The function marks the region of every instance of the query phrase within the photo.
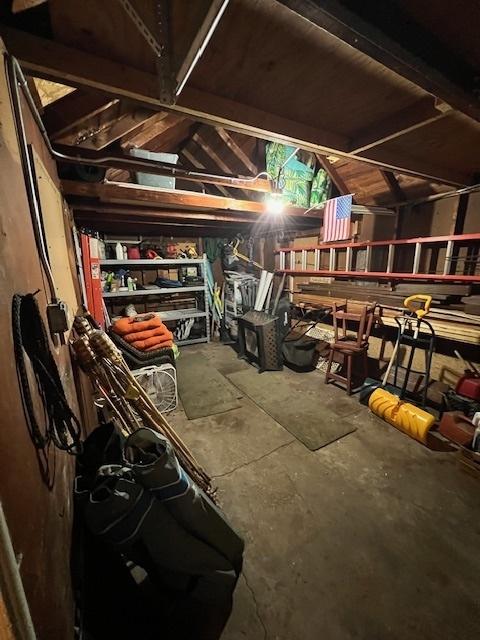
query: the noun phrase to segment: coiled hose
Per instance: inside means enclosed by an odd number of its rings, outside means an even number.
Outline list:
[[[46,331],[34,294],[21,295],[15,294],[12,300],[12,329],[17,370],[25,414],[32,441],[37,449],[46,449],[50,443],[72,455],[77,455],[81,450],[81,426],[68,404],[55,361],[50,350]],[[38,392],[45,410],[45,427],[41,429],[36,417],[27,369],[26,355],[30,362],[35,378]]]

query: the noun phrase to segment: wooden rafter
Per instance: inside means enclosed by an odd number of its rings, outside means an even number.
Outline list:
[[[381,170],[381,174],[387,185],[391,194],[394,198],[394,202],[398,202],[399,203],[407,200],[406,196],[398,181],[393,173],[394,172],[382,171]]]
[[[160,235],[177,236],[181,237],[192,236],[213,236],[224,237],[229,234],[233,235],[245,229],[245,225],[234,225],[230,223],[221,224],[217,223],[213,226],[207,226],[204,224],[186,224],[183,222],[171,222],[160,220],[149,220],[141,221],[115,217],[99,217],[94,220],[80,216],[76,218],[79,225],[84,224],[99,230],[109,232],[114,225],[117,229],[126,229],[136,234],[144,232],[154,233]]]
[[[475,94],[475,77],[470,78],[470,90],[465,89],[465,85],[460,81],[461,73],[456,77],[411,50],[412,43],[409,39],[408,28],[403,33],[403,41],[395,40],[384,30],[363,19],[338,0],[280,0],[281,3],[316,26],[326,31],[400,75],[426,91],[438,97],[475,120],[480,121],[480,103]],[[430,48],[426,43],[427,37],[420,43],[424,52]]]
[[[96,226],[97,222],[102,222],[138,224],[151,224],[196,225],[211,229],[253,226],[260,230],[273,227],[284,228],[282,220],[272,219],[266,216],[260,216],[222,211],[180,211],[173,209],[168,209],[132,206],[84,201],[76,198],[69,201],[76,220]],[[317,228],[319,220],[310,218],[295,218],[289,226],[289,230],[296,229],[300,230]]]
[[[268,213],[265,203],[247,200],[241,200],[186,191],[165,189],[126,184],[112,183],[93,183],[64,180],[62,184],[63,195],[97,199],[101,202],[130,204],[140,206],[160,206],[179,209],[183,208],[196,209],[214,209],[250,213],[260,215]],[[288,206],[284,212],[285,217],[319,218],[319,212],[308,211],[300,207]]]
[[[213,149],[206,137],[208,133],[208,128],[203,125],[192,137],[192,141],[196,143],[205,153],[216,167],[222,172],[231,173],[232,169],[231,165]],[[249,197],[249,194],[242,189],[243,194]]]
[[[70,203],[75,212],[89,213],[93,216],[97,216],[105,214],[113,214],[133,219],[149,219],[153,218],[160,219],[182,221],[186,220],[211,223],[222,222],[252,223],[259,219],[254,215],[238,214],[219,211],[179,211],[174,209],[168,210],[159,208],[155,208],[97,203],[86,203],[77,200]]]
[[[72,130],[61,136],[57,136],[57,141],[69,145],[79,145],[83,148],[95,150],[101,150],[140,127],[152,114],[151,110],[140,107],[136,107],[127,101],[121,101],[113,103],[101,112],[82,121]]]
[[[243,150],[235,141],[232,137],[224,128],[220,127],[216,127],[215,129],[218,134],[223,141],[236,157],[243,165],[247,170],[247,171],[253,175],[257,175],[258,171],[256,166],[249,157]]]
[[[204,170],[205,166],[196,158],[195,153],[192,153],[189,148],[189,145],[186,145],[180,152],[180,157],[185,158],[190,165],[197,169]],[[220,185],[215,185],[216,189],[223,195],[227,197],[231,197],[230,193],[224,186]],[[202,183],[204,186],[206,184]]]
[[[109,169],[106,174],[106,180],[114,182],[130,182],[132,173],[126,170],[120,169]]]
[[[346,195],[352,192],[351,191],[332,163],[324,156],[320,154],[315,154],[318,161],[322,167],[326,172],[330,178],[333,183],[336,187],[341,195]]]
[[[446,117],[451,110],[449,106],[439,104],[434,98],[426,97],[407,108],[379,122],[376,122],[372,125],[354,135],[350,144],[350,149],[352,153],[357,154],[379,145]]]
[[[183,173],[180,166],[176,177],[186,180],[211,184],[220,185],[267,193],[271,191],[271,186],[268,180],[260,178],[253,180],[238,178],[232,175],[218,175],[205,172],[205,175],[196,172],[187,168],[187,174]],[[66,156],[72,164],[88,164],[90,160],[97,160],[104,157],[92,150],[64,145],[55,145],[55,149]],[[108,160],[103,159],[99,166],[130,171],[139,171],[138,166],[135,164],[136,160],[128,155],[116,153],[115,151],[108,150]],[[170,171],[160,168],[156,162],[151,160],[142,159],[143,166],[142,171],[158,175],[171,175]]]
[[[170,113],[164,123],[164,130],[144,144],[143,147],[154,152],[173,152],[178,153],[178,149],[190,138],[193,126],[193,122],[182,114],[176,113]]]
[[[28,72],[41,77],[53,78],[72,86],[89,87],[118,96],[128,97],[142,103],[162,108],[158,95],[158,80],[155,74],[142,71],[42,38],[1,26],[0,33],[5,40],[8,48]],[[186,86],[173,110],[181,112],[198,119],[265,139],[282,141],[315,152],[339,155],[343,157],[354,157],[349,151],[349,140],[345,136],[285,118],[230,99],[210,94],[195,88]],[[411,174],[446,184],[465,185],[472,179],[470,174],[453,166],[439,166],[425,158],[412,158],[387,150],[375,147],[362,153],[362,159],[374,165],[407,174]]]
[[[29,76],[25,79],[27,79],[27,84],[36,106],[40,114],[43,114],[44,109],[41,98],[34,80],[35,79]]]
[[[156,113],[152,113],[149,118],[143,121],[134,131],[127,133],[121,137],[120,146],[124,149],[135,147],[141,148],[142,146],[154,137],[165,130],[165,121],[170,114],[164,110]]]
[[[471,177],[467,178],[464,174],[459,173],[456,169],[447,167],[443,163],[448,161],[448,158],[442,157],[438,159],[430,160],[427,168],[423,159],[409,155],[408,157],[400,151],[395,150],[396,166],[391,166],[389,161],[392,156],[392,151],[381,145],[377,147],[374,147],[355,156],[356,160],[368,160],[369,164],[374,160],[380,168],[385,168],[389,170],[404,174],[412,174],[430,181],[457,185],[465,183],[465,180],[471,182]],[[409,166],[408,172],[397,167]],[[438,164],[439,159],[442,164]]]
[[[66,134],[80,125],[80,123],[99,114],[103,111],[107,109],[113,104],[119,101],[111,96],[81,89],[77,90],[48,105],[45,109],[42,119],[51,139],[55,140]]]

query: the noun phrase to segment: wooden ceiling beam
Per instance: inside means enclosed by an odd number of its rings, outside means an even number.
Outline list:
[[[361,17],[338,0],[279,0],[283,5],[321,29],[331,34],[426,91],[436,96],[454,108],[480,122],[480,102],[475,92],[475,78],[473,73],[469,83],[463,83],[461,71],[457,74],[441,68],[438,55],[429,61],[425,54],[429,49],[427,41],[432,35],[425,33],[421,43],[417,43],[409,36],[408,29],[403,30],[401,36],[395,39],[388,35],[388,29],[379,27]],[[423,53],[416,53],[415,49]]]
[[[214,150],[205,137],[205,133],[207,132],[207,128],[203,125],[192,137],[192,141],[199,145],[203,150],[213,163],[217,167],[223,172],[228,173],[232,173],[232,167]],[[242,189],[239,190],[248,198],[249,194]]]
[[[267,214],[266,205],[262,202],[236,199],[178,190],[173,190],[118,183],[92,183],[68,180],[62,180],[62,190],[65,196],[74,196],[97,199],[101,202],[131,204],[139,206],[151,206],[176,208],[223,210],[250,213],[259,215]],[[289,217],[318,218],[318,212],[307,211],[303,208],[290,206],[285,208],[284,215]]]
[[[45,107],[42,119],[51,140],[55,141],[76,127],[82,122],[99,114],[114,104],[118,103],[118,99],[111,96],[81,89],[77,89]]]
[[[149,140],[143,145],[145,149],[155,152],[178,153],[178,149],[190,138],[193,124],[193,121],[181,114],[172,112],[167,119],[165,129],[160,133]]]
[[[351,191],[333,164],[329,162],[328,158],[320,154],[315,154],[318,161],[340,193],[340,195],[346,195],[352,192]]]
[[[0,33],[9,51],[16,56],[26,71],[37,76],[55,80],[71,86],[88,87],[115,95],[130,98],[144,104],[164,109],[158,97],[158,79],[155,74],[141,71],[58,43],[0,25]],[[349,153],[349,140],[344,136],[260,110],[254,107],[186,86],[182,92],[177,103],[171,109],[188,115],[195,119],[264,139],[280,141],[314,152],[339,155],[343,157],[358,157]],[[371,164],[406,174],[417,175],[434,181],[457,186],[466,186],[471,180],[471,175],[454,167],[443,168],[437,173],[437,167],[432,166],[428,158],[413,160],[391,152],[385,154],[380,161],[374,150],[364,152],[366,156],[361,157]]]
[[[446,184],[460,185],[464,185],[466,181],[471,181],[471,178],[461,171],[452,167],[437,164],[436,159],[428,161],[428,165],[421,157],[405,156],[400,149],[389,149],[387,144],[372,148],[353,157],[358,160],[365,160],[371,165],[373,160],[377,165],[377,168],[382,168],[404,174],[412,174],[430,181]],[[393,155],[396,158],[395,167],[389,162]],[[410,171],[405,171],[397,167],[410,166]],[[440,159],[445,162],[445,156]]]
[[[160,221],[145,221],[131,220],[115,217],[100,217],[93,219],[89,217],[78,216],[76,219],[79,225],[107,232],[111,232],[113,225],[117,229],[128,229],[137,234],[145,230],[152,233],[163,235],[182,237],[197,236],[195,235],[207,236],[224,237],[230,234],[234,235],[242,230],[245,231],[245,225],[227,225],[229,224],[211,226],[199,225]]]
[[[122,206],[87,204],[80,205],[76,204],[71,204],[73,211],[77,214],[97,216],[105,214],[128,218],[129,219],[147,220],[152,219],[176,221],[186,221],[205,224],[205,226],[214,225],[219,222],[244,223],[253,224],[258,219],[254,217],[245,217],[245,215],[226,214],[221,212],[215,212],[207,213],[195,211],[188,211],[164,210],[150,209],[144,210],[144,207]]]
[[[74,87],[84,87],[135,100],[146,105],[165,108],[158,97],[158,77],[154,74],[128,67],[114,61],[67,46],[58,42],[0,25],[0,35],[3,39],[7,48],[20,62],[23,68],[33,75],[58,81]],[[168,109],[186,114],[222,126],[238,124],[241,132],[256,131],[256,136],[262,138],[274,135],[273,132],[284,130],[289,139],[305,139],[331,150],[342,148],[347,149],[348,139],[344,136],[292,121],[285,118],[225,99],[186,86],[182,92],[177,103]],[[224,114],[215,113],[214,105],[217,100],[221,100],[221,110]],[[245,117],[245,123],[240,125],[238,118],[240,114]],[[200,110],[196,108],[196,103],[201,103]],[[247,110],[244,115],[242,109]]]
[[[393,197],[395,202],[399,203],[408,200],[405,194],[393,172],[383,171],[382,169],[381,174],[387,185],[389,190]]]
[[[217,133],[231,151],[247,170],[247,171],[253,175],[255,175],[259,172],[257,166],[253,163],[249,157],[243,150],[235,141],[232,137],[224,128],[220,127],[216,127],[215,129]]]
[[[127,149],[135,147],[141,148],[153,138],[163,133],[176,123],[178,118],[177,114],[172,114],[165,111],[160,111],[152,115],[146,120],[135,130],[121,137],[120,145],[123,149]]]
[[[115,103],[107,110],[103,111],[101,117],[96,115],[80,124],[80,130],[73,132],[56,139],[63,144],[77,144],[82,148],[98,151],[102,150],[126,135],[137,130],[142,124],[152,116],[152,111],[141,107],[132,107],[133,105],[121,103]]]
[[[42,116],[44,112],[44,109],[41,98],[36,85],[33,77],[29,76],[26,77],[28,88],[32,96],[37,109]]]
[[[179,103],[174,107],[202,121],[209,122],[205,114],[217,114],[210,116],[210,122],[214,123],[221,120],[223,127],[266,140],[281,142],[315,153],[338,156],[353,159],[360,159],[371,165],[409,175],[417,176],[438,182],[455,186],[466,186],[471,180],[471,175],[454,167],[438,167],[428,158],[412,158],[393,152],[382,154],[382,160],[378,159],[377,148],[370,149],[357,155],[348,151],[350,142],[345,137],[336,148],[327,145],[322,133],[317,129],[301,123],[297,123],[272,114],[268,114],[255,108],[219,96],[215,96],[187,86],[179,99],[188,101],[196,108],[186,107]]]
[[[76,198],[69,198],[69,204],[73,211],[79,214],[113,214],[126,217],[131,219],[136,218],[140,219],[157,218],[176,220],[189,220],[213,225],[219,222],[266,224],[272,224],[272,219],[266,216],[257,216],[244,213],[240,214],[216,210],[207,211],[189,210],[181,210],[161,208],[147,208],[143,206],[125,205],[110,203],[106,203]],[[302,227],[309,227],[313,224],[317,224],[317,219],[306,218],[296,218],[294,223]]]
[[[196,158],[194,153],[189,150],[189,144],[181,150],[179,154],[181,159],[185,158],[189,164],[190,164],[196,169],[205,170],[205,166]],[[231,197],[231,193],[222,185],[215,185],[216,189],[223,195],[227,197]]]
[[[111,168],[107,170],[105,178],[109,181],[115,182],[119,182],[123,183],[131,181],[131,172],[123,169],[113,169]]]
[[[425,97],[407,108],[385,119],[375,123],[367,128],[353,135],[350,145],[350,150],[352,154],[357,154],[379,145],[446,117],[451,110],[449,106],[443,103],[439,104],[433,97]]]
[[[66,145],[55,145],[55,149],[70,159],[65,161],[74,164],[88,164],[88,160],[96,160],[99,165],[103,167],[129,171],[139,171],[138,166],[134,163],[139,159],[123,154],[119,154],[112,150],[108,150],[108,156],[101,155],[91,149],[74,147]],[[267,193],[271,192],[271,185],[268,180],[260,178],[253,180],[238,178],[232,175],[218,175],[205,172],[204,176],[199,169],[198,173],[193,170],[179,166],[175,177],[189,181],[232,187]],[[140,159],[144,165],[142,172],[170,176],[172,171],[160,167],[154,160]],[[103,159],[99,164],[98,159]]]

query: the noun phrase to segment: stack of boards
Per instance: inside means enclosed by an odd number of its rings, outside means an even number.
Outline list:
[[[433,327],[438,337],[473,344],[480,345],[480,315],[468,312],[469,308],[476,311],[476,306],[466,304],[465,300],[476,299],[475,305],[480,306],[480,296],[470,296],[470,286],[458,284],[434,284],[402,283],[395,286],[384,284],[343,282],[335,281],[331,283],[314,282],[312,277],[310,282],[296,285],[299,292],[294,294],[294,302],[316,307],[329,306],[334,302],[341,304],[348,303],[353,312],[356,306],[361,307],[367,302],[380,304],[383,325],[397,327],[394,317],[402,312],[404,298],[419,293],[431,295],[433,300],[431,310],[427,318]]]

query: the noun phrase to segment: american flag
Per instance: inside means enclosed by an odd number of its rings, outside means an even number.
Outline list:
[[[350,228],[352,201],[352,193],[329,200],[325,204],[324,208],[323,227],[323,242],[328,242],[350,238]]]

